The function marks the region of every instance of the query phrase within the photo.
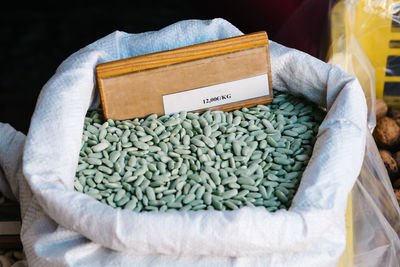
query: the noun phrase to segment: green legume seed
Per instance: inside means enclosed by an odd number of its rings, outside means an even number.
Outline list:
[[[275,194],[278,198],[279,200],[285,203],[288,202],[288,199],[283,192],[279,190],[275,190]]]
[[[198,147],[205,147],[206,145],[204,142],[198,139],[196,139],[192,138],[191,141],[191,143]]]
[[[302,169],[303,165],[303,163],[301,162],[295,162],[295,163],[292,168],[292,171],[298,171]]]
[[[192,206],[192,210],[195,211],[199,210],[203,210],[208,206],[204,204],[200,204],[195,206],[193,204]]]
[[[190,193],[183,199],[183,203],[186,204],[190,203],[191,202],[196,198],[195,194],[191,193]]]
[[[203,130],[204,135],[207,137],[209,137],[211,135],[212,131],[211,126],[207,125],[206,125]]]
[[[255,183],[255,181],[249,177],[241,177],[237,179],[237,183],[240,185],[254,185]]]
[[[241,190],[236,196],[237,198],[244,197],[251,191],[247,190]]]
[[[81,183],[77,180],[75,180],[74,183],[74,188],[79,192],[83,192],[83,187]]]
[[[102,165],[98,167],[98,170],[107,174],[112,174],[113,171],[111,171],[113,170],[105,166]]]
[[[146,195],[149,200],[155,200],[156,198],[154,190],[152,187],[147,187],[146,190]]]
[[[241,188],[251,191],[254,191],[255,192],[259,190],[256,186],[248,185],[241,185]]]
[[[206,205],[211,205],[212,200],[212,196],[210,192],[205,192],[203,196],[203,200]]]
[[[297,137],[298,136],[298,132],[290,130],[286,130],[282,132],[284,133],[282,134],[293,137]]]
[[[253,193],[251,192],[247,194],[247,197],[252,198],[261,198],[262,196],[262,194],[260,193]]]
[[[138,199],[134,198],[130,200],[129,200],[124,207],[124,209],[131,210],[135,209],[137,204],[137,200]]]
[[[264,200],[263,203],[265,206],[272,207],[278,207],[282,204],[279,201],[271,199],[267,200]]]
[[[290,180],[295,178],[298,177],[299,173],[295,171],[296,172],[291,172],[286,174],[285,177],[286,180]]]
[[[238,179],[236,176],[230,176],[226,178],[223,178],[221,183],[223,184],[221,185],[228,185],[226,184],[236,183]]]
[[[123,189],[119,189],[115,195],[113,200],[115,201],[113,202],[117,202],[122,199],[123,196],[124,198],[126,191]]]
[[[224,200],[224,205],[230,209],[232,210],[236,210],[240,208],[236,205],[230,200],[226,200],[225,202]]]
[[[113,175],[108,177],[107,180],[111,183],[117,182],[121,180],[121,178],[119,174],[117,173],[113,173]]]
[[[206,136],[202,136],[202,140],[207,146],[211,148],[215,147],[215,144],[212,140],[212,139]]]
[[[79,164],[77,169],[76,172],[79,172],[86,169],[89,165],[90,164],[84,163],[80,164]]]
[[[279,185],[285,188],[295,188],[296,186],[296,184],[294,183],[282,183]]]
[[[264,199],[268,199],[269,197],[269,195],[268,195],[265,187],[261,185],[257,188],[259,188],[259,191]]]
[[[201,200],[205,192],[205,188],[204,186],[200,186],[197,190],[195,194],[196,198],[197,199],[199,200],[200,198]]]
[[[239,116],[235,116],[235,117],[232,122],[232,123],[234,126],[238,126],[240,123],[242,118]]]
[[[86,194],[94,198],[94,199],[101,200],[102,198],[102,196],[98,193],[96,193],[89,191],[87,192],[86,193]]]
[[[121,152],[119,151],[114,151],[110,153],[109,156],[109,160],[114,163],[117,161],[121,154]]]
[[[143,166],[135,171],[134,174],[134,176],[138,176],[143,175],[146,173],[147,169],[147,165]]]
[[[91,169],[86,169],[82,171],[82,175],[83,174],[88,176],[95,175],[96,171],[97,170]],[[90,168],[90,165],[89,166]]]
[[[266,178],[271,181],[279,181],[279,178],[275,175],[271,173],[269,173]]]
[[[295,156],[296,160],[301,161],[307,161],[309,160],[309,156],[305,154],[299,154],[301,155],[297,155]]]
[[[179,119],[171,118],[169,120],[164,123],[165,128],[166,127],[169,127],[174,126],[180,123],[180,120]]]
[[[262,185],[267,186],[273,187],[277,187],[279,184],[278,182],[265,180],[262,182]]]
[[[140,185],[140,187],[143,191],[147,186],[149,186],[151,182],[149,180],[145,179],[144,180]]]
[[[242,155],[245,156],[249,155],[249,154],[251,150],[248,146],[244,146],[242,149]]]
[[[273,159],[275,163],[283,165],[290,165],[291,163],[291,161],[289,159],[281,157],[274,157]]]
[[[202,114],[183,112],[171,116],[165,115],[159,118],[154,114],[146,118],[123,121],[108,120],[101,125],[101,114],[97,111],[89,112],[85,120],[79,163],[76,172],[75,190],[86,193],[108,205],[136,211],[156,211],[216,209],[221,210],[240,208],[250,202],[257,206],[262,206],[271,211],[283,208],[288,208],[299,184],[301,173],[307,165],[321,118],[314,122],[314,109],[291,96],[276,92],[272,103],[267,106],[261,105],[231,112],[207,111]]]
[[[237,195],[238,194],[238,190],[236,189],[232,189],[227,191],[226,191],[222,194],[222,198],[224,199],[228,199],[233,197]]]
[[[227,153],[224,153],[221,155],[221,159],[224,160],[226,160],[230,158],[233,158],[233,154],[229,152],[225,152]]]
[[[110,144],[108,143],[102,142],[96,145],[91,147],[92,151],[95,152],[99,152],[104,150],[110,146]]]
[[[210,174],[210,176],[213,181],[216,185],[220,185],[221,183],[221,178],[220,178],[218,173],[213,172],[213,173]]]
[[[222,202],[213,199],[212,202],[213,207],[217,210],[221,210],[223,209],[223,205]]]
[[[224,153],[223,145],[219,143],[218,143],[215,148],[215,151],[217,155],[220,155]]]
[[[275,189],[280,191],[285,195],[289,195],[289,190],[286,188],[282,186],[281,185],[281,184]]]
[[[149,148],[149,145],[143,142],[139,141],[135,141],[134,140],[133,145],[139,149],[146,150],[150,149]]]
[[[104,183],[105,187],[113,189],[117,189],[122,188],[122,185],[119,183],[111,183],[107,181],[105,183],[103,180],[103,185]]]
[[[140,184],[144,181],[145,177],[142,175],[140,175],[136,180],[133,185],[136,187],[140,185],[142,185]]]

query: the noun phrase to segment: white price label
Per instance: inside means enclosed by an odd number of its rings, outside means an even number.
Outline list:
[[[219,84],[185,91],[166,95],[163,96],[164,114],[170,114],[182,111],[189,111],[205,109],[255,98],[267,96],[269,95],[268,73],[263,74],[243,79]]]

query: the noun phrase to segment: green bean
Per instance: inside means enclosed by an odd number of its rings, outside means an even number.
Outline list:
[[[256,206],[264,206],[269,211],[275,211],[282,208],[288,208],[299,184],[302,173],[309,161],[321,118],[317,119],[312,115],[321,113],[316,107],[287,94],[274,91],[274,99],[271,104],[236,110],[229,112],[207,111],[202,114],[186,112],[158,117],[155,113],[143,119],[116,121],[109,119],[102,124],[101,110],[90,111],[85,119],[82,142],[74,185],[75,190],[89,195],[105,204],[137,212],[141,211],[234,210],[251,203]]]

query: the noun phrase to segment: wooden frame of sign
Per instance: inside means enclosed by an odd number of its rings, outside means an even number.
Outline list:
[[[266,32],[258,32],[250,34],[193,45],[145,55],[99,64],[96,68],[98,83],[104,115],[106,119],[122,120],[136,118],[141,118],[154,113],[160,115],[173,112],[174,108],[179,111],[179,107],[188,111],[201,111],[209,109],[216,109],[225,111],[267,103],[272,101],[272,89],[268,39]],[[204,87],[209,94],[215,90],[216,96],[205,97],[196,100],[192,93],[196,90],[201,94]],[[231,94],[224,93],[220,96],[219,92],[229,92],[231,86],[239,95],[236,100]],[[180,105],[193,100],[193,103],[186,103],[186,107],[180,107]],[[196,97],[201,98],[197,93]],[[179,94],[183,92],[187,95]],[[251,88],[255,86],[259,88]]]

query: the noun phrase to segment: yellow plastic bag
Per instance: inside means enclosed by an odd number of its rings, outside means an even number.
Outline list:
[[[392,106],[400,107],[400,1],[382,0],[341,0],[333,7],[331,15],[331,44],[327,62],[335,65],[339,65],[347,72],[356,76],[362,86],[368,102],[368,125],[371,133],[375,126],[375,96],[382,98]],[[366,151],[362,170],[349,198],[349,208],[347,213],[348,231],[348,245],[341,259],[339,266],[400,266],[400,209],[394,194],[391,183],[372,136],[368,134],[367,138]]]

